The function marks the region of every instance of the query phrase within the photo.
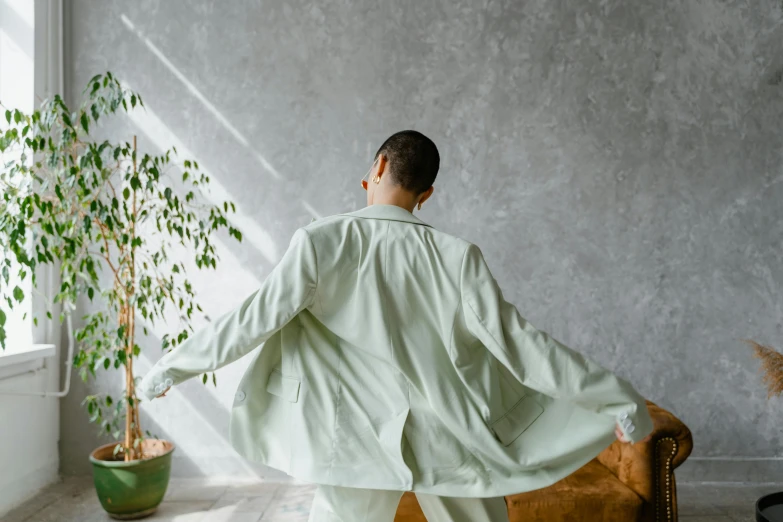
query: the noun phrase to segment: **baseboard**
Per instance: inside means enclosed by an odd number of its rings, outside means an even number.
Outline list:
[[[36,470],[21,476],[9,476],[10,481],[0,484],[0,520],[9,511],[34,497],[36,493],[46,486],[55,482],[58,480],[58,462],[55,460]]]
[[[248,461],[238,456],[216,457],[192,457],[183,453],[178,454],[175,452],[172,457],[172,463],[171,478],[191,478],[195,477],[206,478],[216,483],[231,483],[263,481],[268,482],[288,482],[292,480],[287,474],[266,466]]]
[[[676,480],[678,484],[707,482],[714,483],[783,483],[783,458],[777,457],[690,457],[675,471]]]

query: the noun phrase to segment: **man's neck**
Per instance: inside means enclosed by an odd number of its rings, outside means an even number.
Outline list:
[[[375,194],[372,205],[380,204],[381,205],[394,205],[403,208],[412,213],[415,206],[415,202],[410,194],[397,192],[387,194]]]

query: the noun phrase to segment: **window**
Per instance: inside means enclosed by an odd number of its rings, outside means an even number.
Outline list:
[[[7,108],[17,108],[28,114],[35,108],[35,74],[34,67],[35,45],[35,2],[24,0],[0,0],[0,101]],[[7,313],[6,326],[6,349],[13,352],[29,349],[32,345],[32,309],[31,284],[29,276],[24,282],[19,280],[16,268],[12,266],[10,284],[12,289],[17,284],[24,290],[25,299],[10,312],[3,306]],[[3,161],[9,160],[4,154]]]

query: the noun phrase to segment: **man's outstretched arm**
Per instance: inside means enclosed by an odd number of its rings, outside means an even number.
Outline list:
[[[464,311],[468,327],[473,335],[524,385],[547,395],[568,400],[588,410],[614,416],[626,440],[637,443],[651,433],[653,426],[644,398],[634,389],[630,383],[534,327],[521,316],[515,306],[505,300],[478,247],[472,243],[464,255],[461,272],[461,289]]]
[[[312,304],[318,281],[316,258],[314,247],[306,230],[300,228],[294,234],[284,255],[259,288],[249,295],[239,306],[193,334],[177,347],[164,355],[143,378],[138,389],[139,393],[149,400],[162,394],[170,387],[208,371],[213,371],[238,359],[260,345],[301,311]]]

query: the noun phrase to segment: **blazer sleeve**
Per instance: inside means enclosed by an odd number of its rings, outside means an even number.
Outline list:
[[[559,342],[546,333],[538,330],[521,316],[515,306],[505,300],[478,247],[470,243],[464,255],[461,271],[461,298],[468,329],[522,384],[546,395],[571,401],[584,408],[595,412],[614,416],[629,441],[637,443],[652,432],[653,424],[644,399],[629,383],[581,354]]]
[[[167,388],[208,371],[213,371],[240,358],[264,342],[300,312],[312,304],[318,281],[316,255],[314,247],[308,233],[303,227],[294,233],[286,252],[258,289],[245,298],[239,306],[190,336],[178,346],[164,355],[143,378],[138,388],[141,395],[151,400]]]

